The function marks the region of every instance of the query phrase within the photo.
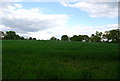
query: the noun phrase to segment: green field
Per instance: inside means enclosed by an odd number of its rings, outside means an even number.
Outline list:
[[[118,44],[106,43],[100,43],[80,42],[75,42],[55,41],[43,41],[17,40],[3,40],[2,43],[3,46],[2,47],[3,52],[2,53],[2,73],[3,71],[2,75],[3,79],[117,79],[118,77],[118,55],[119,51],[118,48]]]

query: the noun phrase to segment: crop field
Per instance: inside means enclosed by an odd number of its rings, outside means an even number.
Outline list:
[[[103,43],[83,42],[76,42],[56,41],[44,41],[24,40],[3,40],[2,43],[2,75],[3,79],[117,79],[118,77],[118,55],[119,53],[118,44],[107,43]]]

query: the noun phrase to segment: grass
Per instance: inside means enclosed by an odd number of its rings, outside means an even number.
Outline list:
[[[81,42],[74,42],[54,41],[34,41],[24,40],[26,41],[20,40],[3,40],[2,43],[3,45],[2,50],[2,63],[3,61],[2,68],[3,68],[2,71],[3,71],[2,75],[3,79],[117,79],[118,77],[117,71],[118,61],[118,52],[119,54],[118,44],[99,43]]]
[[[0,39],[0,79],[2,79],[2,41]]]

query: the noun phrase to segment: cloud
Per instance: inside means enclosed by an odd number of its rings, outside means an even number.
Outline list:
[[[99,2],[101,3],[97,2],[79,2],[72,4],[68,2],[61,2],[62,5],[68,7],[77,8],[90,14],[88,15],[91,17],[97,18],[95,17],[102,17],[113,18],[118,17],[118,3],[116,2]]]
[[[120,0],[1,0],[1,2],[59,2],[63,1],[72,2],[82,1],[87,2],[118,2]]]
[[[39,31],[50,28],[53,28],[57,26],[57,27],[61,27],[64,26],[69,18],[68,15],[60,14],[50,14],[52,15],[47,14],[43,14],[41,9],[38,8],[24,9],[22,5],[13,3],[12,4],[10,3],[3,3],[2,9],[1,10],[3,11],[0,11],[0,15],[1,13],[2,15],[0,18],[2,18],[2,25],[5,25],[6,27],[10,27],[14,29],[20,31],[18,30],[25,32],[34,32]]]
[[[8,31],[10,30],[18,32],[18,33],[20,36],[29,37],[34,37],[38,39],[49,39],[53,36],[54,36],[60,39],[61,36],[64,35],[72,36],[75,35],[81,35],[85,34],[90,36],[91,34],[97,32],[95,31],[99,31],[103,32],[107,30],[116,29],[118,28],[118,24],[112,24],[104,26],[93,26],[95,27],[83,25],[79,25],[72,27],[65,27],[67,22],[69,18],[69,16],[64,14],[43,14],[41,9],[38,8],[24,9],[22,5],[21,4],[11,3],[3,3],[2,7],[2,11],[0,11],[0,14],[2,14],[2,16],[0,16],[1,19],[2,17],[2,24],[0,24],[1,28],[2,26],[2,31]],[[68,2],[66,6],[70,6],[73,4],[68,4]]]
[[[100,26],[96,26],[92,27],[94,26],[90,26],[80,25],[76,26],[69,28],[71,27],[62,27],[58,28],[58,27],[45,30],[36,32],[29,32],[29,35],[33,37],[36,37],[38,39],[49,39],[53,36],[54,36],[60,39],[62,35],[69,35],[67,36],[72,37],[74,35],[86,35],[91,36],[91,34],[93,34],[97,31],[105,33],[103,32],[108,31],[114,29],[118,29],[118,24],[108,24],[110,25]]]

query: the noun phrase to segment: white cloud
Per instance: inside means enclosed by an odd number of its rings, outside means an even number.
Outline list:
[[[89,26],[79,25],[71,28],[69,27],[65,28],[67,27],[58,27],[45,30],[36,32],[29,32],[29,35],[33,37],[36,37],[38,39],[49,39],[53,36],[54,36],[60,39],[62,35],[67,35],[71,37],[74,35],[86,35],[91,36],[91,34],[93,34],[97,31],[105,33],[104,32],[104,31],[108,31],[114,29],[118,29],[118,24],[108,24],[110,25],[100,26],[93,26],[95,27]]]
[[[101,3],[97,2],[79,2],[72,4],[71,4],[67,2],[61,2],[62,5],[68,7],[77,8],[81,10],[85,11],[90,14],[88,15],[91,17],[104,17],[113,18],[118,17],[118,3],[116,2],[99,2]]]
[[[0,25],[0,31],[6,32],[8,30],[14,30],[12,28],[8,27],[7,27],[4,25]]]
[[[79,1],[84,2],[119,2],[119,0],[59,0],[59,1],[72,2],[81,2]]]
[[[16,8],[22,8],[22,5],[20,4],[14,4]]]
[[[120,0],[1,0],[0,2],[58,2],[62,1],[73,2],[79,1],[90,2],[118,2]]]
[[[43,30],[49,28],[53,28],[57,26],[57,27],[61,27],[65,25],[69,17],[67,15],[61,14],[54,14],[56,15],[52,14],[54,15],[43,14],[41,10],[38,8],[26,9],[22,8],[22,5],[18,4],[14,4],[13,2],[12,6],[10,3],[3,3],[2,11],[0,11],[0,15],[1,13],[2,15],[0,18],[2,18],[2,25],[5,25],[6,27],[10,27],[16,30],[26,32],[33,32]]]
[[[118,26],[117,24],[113,24],[104,26],[96,26],[96,27],[80,25],[72,27],[65,27],[66,24],[69,18],[67,15],[61,14],[53,15],[43,14],[41,10],[42,9],[37,8],[27,9],[23,9],[23,6],[19,4],[14,4],[14,2],[11,6],[11,3],[5,3],[2,8],[2,11],[0,11],[0,14],[2,14],[1,18],[2,16],[2,24],[0,24],[1,28],[2,26],[2,31],[7,31],[12,30],[18,32],[19,35],[26,37],[36,37],[38,39],[48,39],[53,36],[54,36],[60,39],[61,36],[64,35],[72,36],[75,35],[83,35],[81,34],[92,35],[90,34],[97,32],[95,31],[99,31],[103,32],[107,30],[116,29],[118,28]],[[70,5],[71,7],[71,4]]]

